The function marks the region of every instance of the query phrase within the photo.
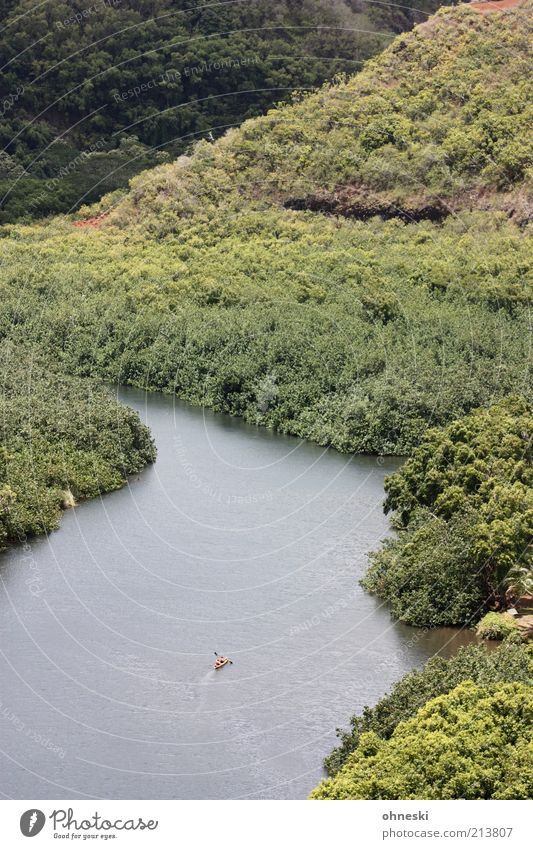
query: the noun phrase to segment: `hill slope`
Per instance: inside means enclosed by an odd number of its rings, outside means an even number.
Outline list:
[[[525,112],[516,96],[528,87],[523,37],[523,9],[483,16],[464,8],[440,13],[421,30],[402,37],[356,77],[253,120],[214,143],[201,143],[190,157],[138,176],[126,196],[106,198],[93,213],[113,209],[96,227],[74,227],[71,219],[61,217],[44,226],[7,226],[2,233],[0,335],[22,352],[29,350],[67,373],[175,392],[184,399],[343,450],[405,454],[419,445],[429,426],[442,426],[478,407],[488,407],[508,394],[530,394],[530,227],[524,225],[526,200],[513,216],[508,204],[526,196],[527,170],[502,187],[488,165],[476,171],[453,172],[474,197],[499,210],[462,211],[438,223],[426,219],[407,224],[404,217],[362,221],[287,208],[307,184],[324,192],[355,178],[371,161],[385,169],[400,155],[413,171],[423,155],[413,140],[406,149],[390,142],[353,158],[372,122],[363,117],[377,96],[381,113],[412,124],[411,134],[429,132],[437,162],[452,132],[438,80],[456,79],[467,88],[460,102],[451,101],[455,129],[466,132],[479,120],[494,126],[501,118],[508,130],[500,136],[502,157],[521,139]],[[486,70],[488,83],[484,110],[469,118],[473,77]],[[410,185],[400,185],[393,169],[385,192],[405,202]],[[429,96],[432,114],[410,119],[408,109]],[[363,218],[381,203],[377,190],[366,195]],[[425,202],[419,188],[412,207],[420,212]],[[416,67],[424,62],[432,67],[416,76]],[[499,73],[489,74],[497,55]],[[332,108],[339,120],[331,124]]]
[[[190,214],[200,205],[224,206],[265,200],[297,209],[324,210],[364,218],[373,214],[402,215],[408,220],[441,219],[451,212],[472,209],[503,209],[521,223],[531,216],[532,112],[532,71],[529,47],[532,3],[484,16],[466,7],[440,10],[433,18],[396,40],[356,76],[302,98],[300,103],[280,108],[229,132],[216,144],[201,143],[192,157],[164,166],[134,181],[125,208],[126,217],[147,216],[151,213],[180,216]]]
[[[105,0],[79,7],[62,0],[35,5],[31,0],[5,0],[0,5],[2,25],[0,32],[0,144],[5,153],[0,162],[0,196],[3,200],[0,221],[70,210],[84,200],[95,200],[108,190],[125,185],[132,175],[161,161],[162,151],[177,156],[195,139],[212,131],[216,134],[248,117],[264,112],[271,104],[289,97],[293,88],[313,88],[338,73],[358,71],[362,61],[380,50],[391,38],[437,7],[439,0],[421,0],[413,12],[404,7],[363,0],[229,0],[208,3],[197,0]]]

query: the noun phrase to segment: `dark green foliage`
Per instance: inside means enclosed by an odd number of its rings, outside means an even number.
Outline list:
[[[464,680],[485,685],[501,682],[519,682],[531,685],[533,676],[533,663],[530,651],[524,646],[504,644],[495,651],[488,651],[482,646],[472,646],[460,649],[456,655],[448,659],[437,656],[430,659],[422,669],[410,672],[394,685],[390,693],[385,696],[373,707],[365,707],[361,716],[352,716],[350,731],[337,730],[342,743],[324,760],[328,775],[333,776],[346,764],[350,754],[356,750],[362,733],[371,731],[384,740],[390,738],[399,723],[416,715],[417,711],[433,698],[449,692]]]
[[[43,366],[39,360],[5,345],[2,349],[2,382],[0,397],[0,549],[8,542],[20,541],[31,535],[50,531],[58,526],[61,508],[75,500],[92,497],[122,487],[127,475],[139,472],[145,465],[155,459],[155,449],[147,428],[141,424],[136,413],[114,401],[108,393],[89,382],[65,376]]]
[[[320,0],[255,0],[248,2],[207,3],[196,0],[104,0],[79,6],[60,0],[35,5],[31,0],[15,0],[4,4],[0,37],[0,63],[3,67],[0,85],[0,145],[14,158],[10,171],[21,165],[28,170],[26,176],[0,176],[1,222],[67,211],[114,188],[126,185],[130,176],[159,161],[158,150],[179,154],[196,138],[213,130],[215,135],[253,115],[258,115],[278,100],[289,100],[292,90],[312,88],[342,72],[357,72],[363,60],[379,51],[397,33],[419,21],[440,5],[437,0],[420,0],[416,11],[369,3]],[[113,151],[122,140],[138,137],[140,144],[122,150],[118,157]]]
[[[390,603],[392,614],[406,623],[433,627],[441,625],[457,625],[476,621],[485,606],[478,565],[471,555],[473,536],[472,524],[478,519],[477,514],[467,510],[447,522],[424,511],[418,512],[404,532],[397,538],[389,538],[378,552],[370,556],[370,567],[362,583],[364,588]]]
[[[533,432],[533,415],[524,398],[512,397],[454,422],[443,430],[430,430],[412,456],[397,473],[386,480],[386,510],[394,510],[399,530],[399,538],[387,542],[373,558],[362,585],[391,603],[393,613],[407,623],[422,625],[457,624],[470,621],[486,608],[504,606],[508,573],[519,564],[532,573],[531,542],[533,535],[533,471],[531,463],[531,443]]]
[[[452,125],[470,126],[474,106],[462,92],[483,75],[487,127],[498,122],[515,98],[525,60],[523,30],[513,25],[514,13],[485,18],[465,9],[440,14],[424,28],[398,41],[359,75],[249,122],[214,143],[201,142],[190,156],[135,177],[126,198],[104,197],[96,213],[115,207],[99,230],[74,229],[69,220],[55,220],[46,227],[5,227],[2,245],[0,334],[22,349],[30,342],[44,359],[65,372],[176,392],[184,399],[343,450],[406,454],[419,444],[429,425],[440,426],[514,392],[527,392],[529,231],[507,220],[505,212],[464,213],[441,224],[343,220],[280,208],[280,203],[309,184],[330,188],[360,167],[395,165],[408,166],[406,183],[387,175],[386,185],[418,186],[417,161],[440,155]],[[469,505],[479,514],[475,535],[452,516],[463,511],[478,470],[474,462],[464,491],[448,486],[442,512],[420,503],[437,516],[417,537],[416,551],[402,560],[393,544],[379,556],[379,585],[393,602],[395,582],[387,561],[395,558],[407,589],[395,610],[410,621],[466,621],[506,575],[528,528],[522,479],[499,476],[487,500]],[[439,601],[432,602],[429,553],[438,561]],[[366,157],[352,157],[362,132]],[[488,563],[481,585],[475,582],[477,568]],[[6,174],[17,168],[4,158],[0,164]],[[389,141],[379,148],[384,121]],[[512,127],[519,138],[523,113]],[[486,188],[490,173],[476,172]],[[462,166],[454,172],[461,185],[465,172]],[[461,97],[452,94],[460,83]]]
[[[166,153],[151,150],[132,137],[122,140],[119,146],[107,152],[92,146],[80,153],[62,142],[53,145],[47,153],[47,160],[50,164],[50,176],[24,176],[23,168],[18,174],[16,159],[12,156],[2,171],[0,164],[0,222],[22,219],[31,219],[74,210],[82,203],[97,201],[103,194],[121,187],[140,170],[169,159]]]
[[[253,120],[214,143],[203,140],[186,156],[134,178],[129,193],[116,192],[83,216],[111,211],[100,230],[75,229],[69,220],[3,229],[0,287],[4,382],[0,405],[0,546],[57,527],[62,505],[122,486],[124,478],[155,458],[153,443],[135,415],[92,386],[92,377],[177,392],[184,399],[345,450],[415,454],[386,485],[400,534],[375,555],[364,585],[388,600],[395,614],[408,622],[432,625],[473,621],[483,607],[503,601],[502,592],[529,585],[531,518],[531,409],[514,393],[528,392],[529,266],[526,223],[530,213],[526,10],[484,17],[464,8],[438,17],[394,44],[362,73]],[[159,158],[150,148],[182,153],[194,136],[214,133],[268,107],[296,87],[306,89],[373,54],[394,29],[412,24],[412,15],[396,7],[312,0],[202,5],[150,0],[110,3],[68,25],[69,3],[1,2],[7,17],[1,49],[7,62],[0,136],[7,149],[0,159],[0,192],[6,195],[2,221],[66,210],[125,184],[129,176]],[[504,644],[495,654],[473,647],[447,661],[437,657],[403,679],[375,706],[354,719],[326,764],[334,780],[318,787],[314,798],[528,798],[532,795],[530,657],[522,645]],[[344,222],[292,209],[329,211],[364,220],[379,212],[391,221]],[[340,21],[383,34],[358,36],[335,28]],[[438,225],[453,210],[463,214]]]

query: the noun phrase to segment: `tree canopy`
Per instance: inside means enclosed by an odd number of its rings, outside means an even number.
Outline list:
[[[485,608],[502,605],[509,572],[519,564],[531,572],[532,564],[533,511],[531,449],[533,418],[531,408],[523,398],[511,397],[457,420],[443,430],[431,429],[401,469],[386,480],[386,510],[393,510],[399,529],[398,537],[387,541],[381,551],[374,556],[363,586],[391,602],[393,613],[411,624],[456,624],[477,619]]]
[[[482,686],[466,680],[450,692],[429,701],[413,718],[400,722],[390,738],[385,741],[372,731],[363,733],[356,749],[336,776],[321,783],[310,796],[316,799],[529,799],[533,793],[533,742],[531,738],[531,727],[533,719],[533,694],[531,688],[523,684],[497,684]]]
[[[351,718],[349,731],[337,730],[341,743],[325,760],[326,769],[332,778],[347,762],[351,753],[357,749],[362,734],[370,731],[384,739],[390,738],[400,722],[415,717],[419,709],[436,696],[447,694],[466,679],[480,685],[517,682],[531,686],[533,677],[533,657],[526,646],[504,642],[498,649],[489,651],[482,645],[462,648],[450,658],[436,656],[430,659],[421,670],[414,670],[402,677],[374,707],[365,707],[360,715],[355,715]]]

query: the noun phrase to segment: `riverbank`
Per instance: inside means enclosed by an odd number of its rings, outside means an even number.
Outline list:
[[[335,745],[335,727],[366,703],[375,703],[404,673],[440,651],[446,657],[476,639],[471,632],[448,629],[416,630],[391,620],[389,611],[356,584],[366,567],[366,551],[377,547],[389,528],[382,511],[383,478],[398,467],[397,459],[345,455],[182,403],[174,397],[121,388],[117,398],[134,410],[152,433],[159,449],[158,460],[122,489],[64,513],[60,531],[0,555],[2,678],[12,714],[65,752],[63,759],[33,743],[9,723],[2,724],[2,748],[18,762],[4,777],[0,789],[20,798],[56,798],[58,792],[77,798],[101,795],[103,785],[115,798],[305,798],[322,777],[322,760]],[[211,670],[214,649],[229,655],[235,663],[222,674]]]
[[[92,381],[76,378],[43,365],[42,358],[4,341],[0,346],[2,381],[0,396],[0,549],[11,544],[24,543],[35,536],[48,533],[59,526],[62,511],[76,503],[122,487],[128,476],[136,473],[155,460],[156,450],[148,430],[134,412],[122,406]]]

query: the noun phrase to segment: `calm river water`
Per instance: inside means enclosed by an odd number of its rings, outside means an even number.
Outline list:
[[[123,490],[67,511],[58,532],[0,556],[0,758],[0,793],[11,798],[304,798],[322,776],[321,758],[335,745],[335,729],[366,704],[373,704],[402,674],[439,651],[448,656],[470,637],[445,629],[426,633],[392,622],[387,609],[357,586],[367,555],[389,531],[382,512],[383,478],[399,464],[394,460],[347,456],[182,404],[171,397],[121,389],[118,397],[141,413],[156,438],[159,460]],[[229,655],[235,664],[213,671],[214,650]]]

